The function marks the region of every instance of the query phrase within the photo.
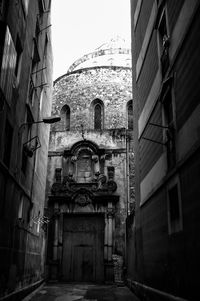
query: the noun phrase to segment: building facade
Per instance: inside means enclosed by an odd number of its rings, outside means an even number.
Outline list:
[[[133,165],[132,136],[133,127],[132,120],[132,108],[131,53],[130,49],[125,48],[123,40],[117,38],[79,59],[71,66],[66,74],[60,77],[54,82],[53,103],[52,115],[61,115],[61,122],[52,126],[50,134],[49,154],[47,184],[47,196],[48,212],[50,220],[48,234],[48,251],[47,262],[49,269],[49,278],[54,279],[83,282],[92,281],[96,282],[113,281],[121,282],[123,278],[123,268],[126,252],[125,248],[126,232],[125,222],[127,214],[132,210],[134,200],[133,190],[128,181],[128,173],[133,170],[128,166]]]
[[[41,123],[36,123],[51,114],[52,70],[52,64],[50,18],[51,1],[45,0],[32,1],[26,0],[11,1],[3,0],[0,4],[0,126],[0,233],[0,297],[7,300],[11,298],[21,300],[22,295],[39,283],[44,277],[44,266],[45,234],[42,227],[45,192],[49,126]]]
[[[164,296],[171,300],[174,295],[191,300],[198,300],[200,296],[199,289],[200,245],[198,235],[200,227],[200,204],[199,200],[200,190],[199,182],[200,146],[199,132],[200,120],[200,90],[198,82],[200,77],[200,62],[199,57],[200,45],[199,40],[200,12],[199,1],[175,1],[169,0],[151,1],[131,0],[133,78],[133,87],[135,94],[134,111],[136,182],[136,210],[135,217],[128,226],[128,246],[129,262],[128,276],[130,286],[148,295],[150,299],[155,300],[156,296],[160,300],[165,300]]]

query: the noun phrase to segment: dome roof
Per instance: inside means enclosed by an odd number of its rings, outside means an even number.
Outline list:
[[[103,44],[99,47],[95,49],[95,51],[85,55],[79,59],[77,60],[69,67],[68,72],[70,72],[81,69],[86,68],[104,66],[112,66],[127,67],[131,68],[131,50],[129,45],[126,41],[126,40],[118,36],[116,38],[112,38],[111,40],[106,43]]]
[[[126,40],[119,36],[118,36],[114,38],[111,38],[108,42],[101,45],[100,47],[96,48],[96,50],[105,49],[103,50],[108,49],[115,49],[119,48],[124,49],[124,48],[129,49],[130,47],[129,43]]]

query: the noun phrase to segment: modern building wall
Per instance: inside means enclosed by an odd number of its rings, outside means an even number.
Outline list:
[[[136,208],[135,217],[129,224],[128,254],[133,254],[129,256],[128,275],[130,286],[141,288],[146,286],[146,292],[152,299],[157,298],[164,300],[163,292],[168,293],[170,298],[174,295],[196,301],[199,297],[199,279],[198,275],[199,263],[199,242],[198,238],[199,222],[199,175],[197,171],[199,163],[199,138],[198,131],[200,123],[199,117],[199,87],[198,83],[200,62],[198,56],[200,48],[199,37],[199,1],[136,1],[132,0],[131,5],[132,34],[133,80],[133,88],[135,92],[134,126],[135,140]],[[153,292],[152,288],[158,290]]]
[[[80,66],[74,70],[58,78],[54,83],[52,115],[61,115],[61,122],[51,126],[47,183],[47,201],[50,214],[48,248],[49,277],[74,281],[111,281],[115,280],[119,282],[123,280],[123,265],[125,265],[125,258],[126,250],[125,246],[126,233],[125,220],[134,203],[133,187],[129,188],[128,171],[133,173],[133,169],[128,168],[133,166],[132,126],[128,128],[128,107],[132,102],[131,68],[124,66],[113,66],[107,63],[103,66],[98,66],[98,57],[97,55],[95,65],[91,61],[87,61],[87,69]],[[85,224],[88,219],[88,215],[103,217],[103,235],[104,239],[102,252],[92,242],[92,238],[89,246],[87,239],[88,228]],[[80,230],[76,230],[76,239],[66,234],[67,228],[74,219],[73,229],[77,229],[77,224],[82,222],[82,237],[85,237],[85,245],[78,240]],[[84,268],[85,263],[84,258],[90,247],[98,255],[98,259],[93,255],[95,259],[88,260],[87,272]],[[85,159],[92,167],[88,169],[87,164],[81,161],[81,151],[85,154]],[[71,247],[74,250],[71,255],[71,259],[65,256]],[[100,115],[95,115],[96,105],[98,105],[101,111]],[[80,249],[80,258],[74,258],[77,248]],[[118,273],[113,267],[121,264]],[[101,266],[102,272],[98,266],[102,257],[103,259]],[[76,267],[80,259],[80,268]],[[129,54],[130,62],[130,53],[126,50],[125,55]],[[70,265],[73,272],[68,270]],[[84,217],[85,222],[82,221],[81,216]],[[90,56],[84,57],[90,60]],[[85,166],[81,170],[81,164]],[[77,270],[81,271],[81,277]],[[86,274],[91,270],[90,275]],[[93,275],[94,268],[96,274]]]
[[[45,193],[47,158],[49,131],[49,124],[34,124],[44,117],[49,116],[51,112],[52,72],[52,53],[51,48],[50,13],[51,1],[24,1],[1,1],[0,8],[0,86],[0,206],[0,269],[1,273],[0,282],[0,296],[16,298],[15,294],[24,294],[27,289],[44,279],[44,264],[45,234],[42,228],[42,222]]]

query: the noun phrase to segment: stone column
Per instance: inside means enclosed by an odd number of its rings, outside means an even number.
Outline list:
[[[105,260],[106,258],[105,265],[105,281],[108,283],[112,283],[113,281],[114,274],[113,273],[113,263],[112,259],[113,247],[113,211],[112,202],[108,202],[108,206],[106,214],[106,219],[105,238]]]
[[[72,156],[71,158],[71,162],[69,164],[69,174],[72,174],[74,177],[76,174],[76,168],[77,156]]]
[[[109,202],[108,205],[108,210],[107,214],[108,222],[108,235],[107,233],[108,237],[108,261],[111,261],[112,259],[113,240],[113,213],[112,202]]]
[[[61,214],[59,215],[58,224],[59,222],[58,229],[58,259],[61,260],[62,254],[62,248],[63,232],[63,214]]]
[[[55,217],[54,224],[54,235],[53,250],[53,260],[57,260],[58,258],[58,212],[59,208],[58,203],[55,203],[54,208],[54,213]]]
[[[100,171],[99,161],[99,157],[96,155],[92,155],[92,159],[94,163],[94,174]]]
[[[105,214],[105,228],[104,243],[104,260],[107,261],[108,259],[108,223],[107,214]]]

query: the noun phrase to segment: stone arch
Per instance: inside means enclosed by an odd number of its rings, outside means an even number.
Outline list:
[[[61,109],[60,114],[61,120],[61,124],[62,130],[66,130],[69,131],[70,129],[70,114],[71,116],[70,108],[66,103]]]
[[[90,149],[93,153],[93,154],[97,154],[99,149],[96,143],[93,142],[88,140],[83,140],[85,141],[79,141],[72,146],[71,149],[71,154],[73,155],[77,155],[78,151],[82,148],[86,148]]]

